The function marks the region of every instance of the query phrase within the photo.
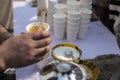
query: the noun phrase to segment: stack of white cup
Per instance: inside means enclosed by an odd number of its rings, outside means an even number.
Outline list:
[[[67,9],[70,10],[78,10],[79,12],[80,6],[80,1],[73,0],[69,0],[65,3],[67,4]]]
[[[66,1],[67,0],[58,0],[59,3],[64,3],[65,5]]]
[[[55,10],[55,13],[66,13],[67,7],[67,5],[62,3],[59,3],[54,6]]]
[[[59,2],[54,0],[49,0],[49,6],[47,11],[46,22],[47,23],[50,25],[50,31],[54,30],[53,29],[53,15],[55,11],[54,10],[54,6]]]
[[[66,0],[66,4],[68,1],[77,1],[75,0]]]
[[[92,8],[92,0],[80,0],[80,9],[83,8],[93,9]]]
[[[70,41],[75,41],[77,39],[77,35],[79,30],[80,24],[80,11],[75,11],[77,10],[73,11],[75,10],[71,10],[67,12],[67,40]]]
[[[55,38],[61,40],[59,39],[64,39],[66,28],[66,14],[62,13],[55,13],[53,16],[54,19],[53,20],[54,24],[53,22],[54,28],[53,27]]]
[[[85,36],[88,30],[89,25],[92,11],[91,10],[86,8],[82,8],[80,12],[80,19],[81,17],[80,23],[80,27],[78,37],[79,39],[83,39]]]

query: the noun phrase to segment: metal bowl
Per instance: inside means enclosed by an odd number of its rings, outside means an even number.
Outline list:
[[[55,61],[45,66],[40,72],[41,76],[40,74],[40,79],[43,80],[86,80],[86,74],[85,69],[81,66],[80,66],[77,64],[72,62],[60,61]]]

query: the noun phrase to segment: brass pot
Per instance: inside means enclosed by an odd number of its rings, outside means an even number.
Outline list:
[[[91,62],[87,60],[79,60],[79,61],[78,65],[83,67],[84,68],[86,73],[88,73],[86,75],[86,79],[91,80],[97,80],[100,74],[100,71],[98,67]]]
[[[76,64],[78,60],[79,61],[82,54],[82,50],[77,46],[73,44],[67,43],[61,43],[63,44],[59,44],[55,45],[52,49],[52,53],[51,51],[53,59],[56,60],[61,60],[71,62],[76,62]]]

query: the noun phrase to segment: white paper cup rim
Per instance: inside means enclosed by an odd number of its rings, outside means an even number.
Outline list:
[[[39,26],[40,24],[40,22],[35,22],[28,24],[26,27],[26,31],[29,32],[29,29],[34,26],[36,25]],[[48,31],[50,29],[50,25],[47,23],[45,23],[43,24],[47,25],[47,29],[44,31]]]
[[[92,3],[92,0],[81,0],[80,3]]]
[[[80,5],[80,1],[67,1],[66,4],[68,5],[72,5],[70,6],[75,5]]]
[[[83,4],[91,5],[92,3],[92,1],[88,2],[84,1],[80,1],[80,5]]]
[[[80,17],[76,18],[75,18],[68,16],[67,15],[67,19],[71,21],[72,20],[76,20],[74,21],[79,20],[80,22]]]
[[[62,3],[57,3],[59,4],[55,4],[54,8],[55,6],[55,9],[66,9],[67,7],[67,5]]]
[[[69,16],[69,14],[72,15],[80,15],[80,11],[74,10],[68,10],[67,12]]]
[[[79,25],[81,23],[79,22],[75,22],[67,21],[67,24],[70,25]]]
[[[67,17],[66,14],[62,13],[56,13],[52,16],[55,18],[62,19],[62,18],[66,18]]]
[[[87,14],[91,14],[92,12],[90,9],[86,8],[82,8],[80,9],[81,15],[83,13]]]

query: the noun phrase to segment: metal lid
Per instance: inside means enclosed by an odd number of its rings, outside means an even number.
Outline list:
[[[59,60],[72,61],[79,60],[82,54],[82,52],[80,48],[73,44],[65,43],[61,44],[59,44],[53,47],[52,50],[52,54],[55,59]]]

